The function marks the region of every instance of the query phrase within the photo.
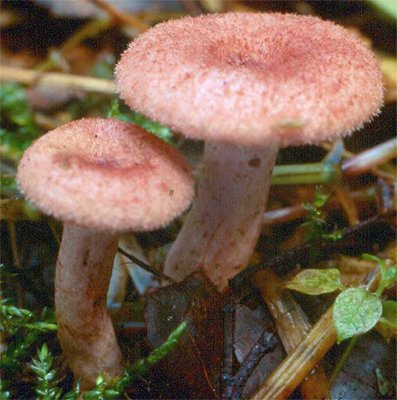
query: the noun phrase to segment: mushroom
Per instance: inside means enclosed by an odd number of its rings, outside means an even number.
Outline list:
[[[193,194],[193,181],[187,165],[177,150],[139,127],[116,120],[106,119],[82,119],[62,126],[41,137],[25,152],[18,169],[17,179],[24,195],[44,212],[62,220],[65,225],[56,267],[55,290],[55,302],[58,325],[58,336],[66,359],[76,378],[80,378],[82,389],[89,388],[101,372],[108,378],[116,377],[122,370],[122,357],[106,305],[106,296],[119,235],[123,231],[135,230],[142,231],[157,229],[167,224],[190,204]]]
[[[204,169],[197,197],[185,223],[171,249],[165,262],[165,274],[177,280],[181,280],[187,275],[200,267],[221,291],[225,289],[229,278],[247,266],[260,232],[261,220],[268,196],[271,173],[279,147],[293,145],[312,144],[349,134],[379,112],[383,97],[383,86],[379,66],[374,56],[356,36],[340,26],[316,17],[273,13],[227,13],[185,18],[157,25],[137,38],[123,54],[116,69],[116,82],[120,95],[131,108],[180,132],[188,138],[205,140]]]

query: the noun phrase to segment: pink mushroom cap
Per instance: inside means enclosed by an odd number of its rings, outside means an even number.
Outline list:
[[[351,133],[378,112],[383,100],[383,86],[381,72],[375,56],[354,34],[332,22],[322,20],[316,17],[273,13],[228,13],[185,18],[159,24],[138,37],[123,54],[116,70],[116,83],[121,96],[129,106],[191,138],[248,145],[260,145],[276,134],[281,146],[316,143]]]
[[[101,231],[151,230],[164,226],[188,207],[194,194],[193,181],[188,165],[178,151],[160,139],[137,126],[112,119],[82,119],[57,128],[38,139],[23,155],[18,169],[17,180],[25,196],[45,213],[67,222]]]

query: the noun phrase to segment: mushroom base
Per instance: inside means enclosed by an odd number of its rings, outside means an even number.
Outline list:
[[[122,356],[116,338],[111,319],[106,307],[106,298],[112,269],[113,261],[117,248],[118,236],[93,231],[70,224],[65,224],[61,246],[57,262],[55,285],[55,303],[58,326],[58,337],[68,364],[76,378],[80,379],[82,389],[88,389],[94,384],[98,375],[102,373],[108,378],[118,376],[122,371]]]
[[[181,230],[166,259],[164,273],[179,282],[194,271],[200,268],[217,287],[220,292],[227,287],[229,279],[246,267],[254,250],[260,232],[262,216],[265,210],[271,179],[271,175],[278,149],[278,142],[268,142],[266,147],[241,147],[233,145],[207,143],[205,147],[204,160],[204,169],[196,199],[184,225]]]

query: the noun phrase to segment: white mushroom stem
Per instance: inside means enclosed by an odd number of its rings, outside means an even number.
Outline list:
[[[76,378],[80,379],[82,390],[86,389],[93,385],[98,375],[102,373],[108,378],[118,376],[122,371],[122,356],[117,342],[115,332],[106,305],[106,297],[112,270],[113,261],[117,248],[118,236],[101,232],[97,232],[70,224],[65,224],[56,270],[55,289],[55,305],[59,328],[58,335],[63,351],[68,363]]]
[[[253,252],[260,232],[262,216],[265,210],[271,179],[271,175],[275,162],[278,146],[277,141],[270,141],[261,147],[240,147],[235,145],[207,143],[205,147],[204,158],[204,169],[196,199],[184,225],[181,230],[168,255],[165,264],[165,274],[178,281],[182,280],[189,274],[198,269],[202,269],[208,277],[217,287],[219,291],[223,291],[227,286],[229,279],[246,267]]]

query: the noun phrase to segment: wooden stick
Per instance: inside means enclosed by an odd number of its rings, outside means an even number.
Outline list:
[[[57,87],[65,87],[83,90],[91,92],[95,92],[109,94],[116,94],[116,88],[113,82],[109,80],[90,77],[86,76],[82,76],[60,73],[43,73],[33,70],[4,66],[0,66],[0,81],[15,81],[27,84],[39,84]]]
[[[301,343],[297,346],[293,352],[289,354],[279,366],[261,386],[251,400],[285,400],[315,367],[336,342],[336,332],[334,328],[332,306],[326,312],[314,326]]]
[[[304,312],[295,301],[288,289],[284,288],[282,280],[274,273],[269,269],[258,272],[254,276],[254,281],[255,285],[260,291],[275,322],[278,334],[282,343],[287,353],[291,353],[302,341],[310,330],[311,326]],[[309,374],[300,386],[300,390],[304,399],[309,400],[323,400],[330,399],[329,386],[325,372],[321,366],[316,366]]]

